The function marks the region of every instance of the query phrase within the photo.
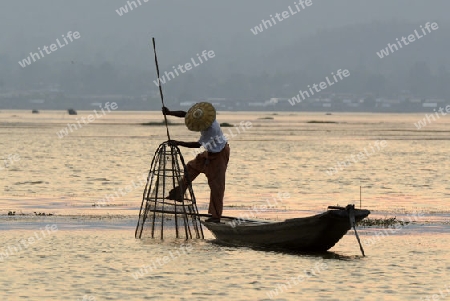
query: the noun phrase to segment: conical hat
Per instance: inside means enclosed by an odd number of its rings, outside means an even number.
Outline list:
[[[211,103],[205,102],[197,103],[190,108],[185,117],[185,123],[188,129],[192,131],[202,131],[207,129],[213,123],[216,118],[216,111],[214,107]]]

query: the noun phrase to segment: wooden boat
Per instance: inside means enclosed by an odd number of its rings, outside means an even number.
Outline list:
[[[353,223],[360,221],[370,214],[369,210],[355,209],[353,204],[346,207],[330,207],[326,212],[316,215],[308,217],[287,219],[281,222],[253,220],[244,220],[230,217],[226,218],[222,218],[220,223],[201,221],[213,234],[216,238],[218,242],[236,246],[243,246],[258,247],[293,250],[300,251],[312,251],[317,252],[326,251],[335,245],[351,228]]]

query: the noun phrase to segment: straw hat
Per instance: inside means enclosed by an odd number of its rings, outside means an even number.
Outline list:
[[[185,123],[188,129],[192,131],[203,131],[209,128],[216,118],[216,111],[214,107],[211,103],[205,102],[197,103],[190,108],[185,117]]]

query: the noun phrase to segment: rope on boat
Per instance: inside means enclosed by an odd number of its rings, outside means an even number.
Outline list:
[[[349,204],[348,208],[350,223],[351,226],[354,230],[359,246],[363,256],[364,258],[365,256],[364,250],[361,244],[359,236],[356,230],[355,214],[354,209],[355,211],[354,205],[350,206]]]

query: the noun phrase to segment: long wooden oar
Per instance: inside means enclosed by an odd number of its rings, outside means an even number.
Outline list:
[[[221,218],[235,220],[240,220],[246,222],[260,222],[262,221],[245,219],[239,217],[221,216]],[[193,216],[204,217],[212,217],[212,215],[210,214],[192,213],[191,213],[185,212],[187,213],[182,213],[184,214]],[[169,214],[173,214],[178,213],[176,214],[181,214],[180,212],[170,211],[165,210],[161,210],[155,209],[156,210],[152,210],[152,212],[163,213]]]
[[[163,107],[165,107],[164,102],[163,94],[162,89],[160,78],[159,67],[157,58],[156,49],[155,39],[153,36],[152,40],[154,53],[155,58],[155,62],[157,74],[157,78],[159,89],[161,99]],[[170,137],[167,118],[165,112],[163,111],[164,120],[165,120],[166,129],[168,140],[171,140]]]

